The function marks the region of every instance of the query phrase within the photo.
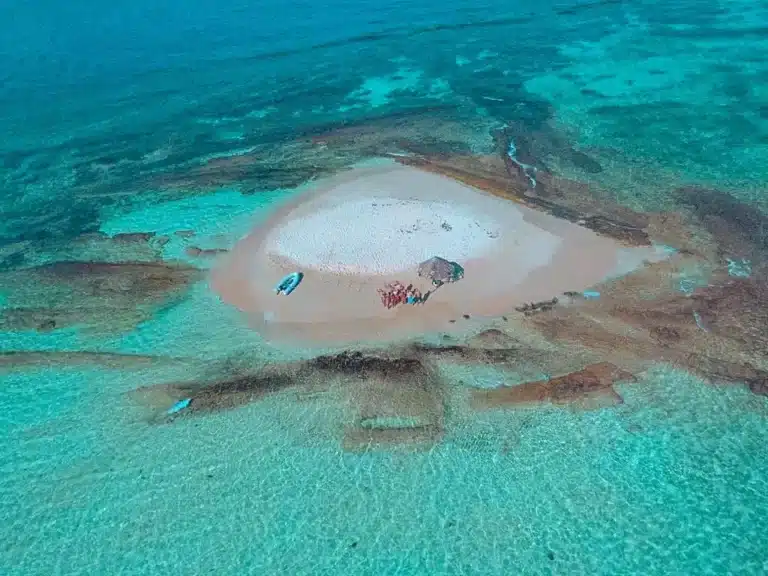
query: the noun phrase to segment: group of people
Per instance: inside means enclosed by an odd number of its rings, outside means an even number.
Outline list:
[[[407,287],[397,280],[386,285],[385,289],[379,289],[378,292],[380,294],[382,303],[388,310],[400,304],[415,304],[422,301],[422,293],[410,283]]]

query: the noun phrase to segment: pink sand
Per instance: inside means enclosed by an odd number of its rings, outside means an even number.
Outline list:
[[[654,248],[628,248],[577,225],[491,195],[442,176],[402,166],[357,169],[321,183],[312,191],[279,210],[265,223],[235,245],[231,253],[214,268],[211,285],[225,301],[248,314],[253,326],[269,339],[325,343],[355,341],[380,341],[438,331],[452,331],[462,325],[463,315],[493,317],[515,313],[513,309],[523,303],[547,300],[569,291],[583,291],[611,276],[660,257]],[[431,288],[430,282],[416,275],[418,263],[434,255],[458,262],[465,268],[465,278],[440,288],[422,305],[402,305],[389,311],[382,306],[377,290],[392,280],[413,284],[424,292]],[[285,274],[299,270],[305,274],[303,281],[290,296],[276,296],[273,288]]]

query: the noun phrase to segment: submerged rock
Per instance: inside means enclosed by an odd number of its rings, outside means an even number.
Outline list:
[[[759,395],[768,396],[768,374],[764,374],[757,378],[748,379],[747,383],[749,390],[755,394]]]
[[[725,271],[709,278],[710,285],[697,288],[689,295],[678,291],[673,280],[679,274],[673,263],[653,264],[603,286],[603,297],[588,304],[588,313],[582,313],[578,307],[558,309],[555,314],[533,317],[530,322],[553,344],[576,343],[610,361],[640,367],[659,362],[669,362],[715,381],[736,382],[759,378],[768,362],[768,284],[763,276],[754,276],[747,279],[732,279]]]
[[[343,352],[337,355],[327,356],[319,356],[307,362],[306,367],[312,370],[335,373],[346,376],[356,376],[362,378],[374,377],[393,378],[399,378],[426,373],[426,368],[418,358],[408,357],[397,357],[391,358],[373,355],[367,355],[360,352]]]
[[[487,409],[533,403],[550,402],[557,404],[565,404],[601,396],[608,398],[611,402],[621,402],[621,398],[613,388],[614,384],[620,381],[635,381],[634,375],[607,362],[590,365],[581,370],[562,376],[546,380],[535,381],[512,386],[493,389],[476,390],[472,392],[472,406],[476,409]]]
[[[64,261],[0,273],[0,289],[7,294],[6,308],[0,312],[0,329],[13,330],[47,330],[77,325],[104,332],[126,330],[151,317],[155,309],[184,294],[193,283],[202,277],[202,272],[193,267],[152,262],[92,262]]]

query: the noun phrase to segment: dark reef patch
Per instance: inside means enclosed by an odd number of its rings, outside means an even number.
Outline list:
[[[80,262],[93,261],[110,263],[133,262],[158,262],[162,260],[162,248],[170,239],[166,236],[159,236],[153,232],[122,233],[111,236],[99,231],[76,235],[67,239],[46,239],[20,242],[0,247],[0,271],[34,267],[41,262],[74,261]]]
[[[568,158],[572,164],[589,174],[596,174],[603,171],[602,165],[596,160],[584,153],[576,150],[572,150]]]
[[[346,396],[355,416],[353,422],[345,427],[340,441],[345,450],[359,451],[379,446],[434,444],[442,436],[444,415],[443,390],[433,369],[417,358],[395,354],[391,357],[373,352],[342,352],[282,366],[270,366],[252,373],[238,373],[241,369],[229,366],[221,367],[222,372],[235,374],[207,380],[179,382],[143,387],[131,393],[132,398],[155,411],[152,421],[162,423],[180,416],[233,409],[286,390],[292,390],[309,402],[315,393],[333,389]],[[181,399],[190,399],[188,408],[174,415],[166,415],[168,408]]]
[[[679,203],[691,211],[699,225],[714,236],[718,243],[720,255],[724,257],[741,258],[749,258],[765,261],[768,248],[768,217],[758,207],[743,203],[731,195],[723,191],[693,187],[686,187],[675,190],[675,197]]]
[[[554,308],[558,303],[558,299],[555,297],[550,300],[528,303],[522,305],[515,308],[516,311],[522,313],[526,316],[530,316],[542,312],[548,311]]]
[[[580,93],[585,96],[588,96],[600,99],[605,99],[606,97],[605,95],[593,89],[592,89],[585,88],[580,90]]]
[[[0,273],[0,287],[7,296],[6,308],[0,311],[0,325],[5,329],[37,330],[51,327],[50,320],[54,321],[57,328],[77,325],[95,330],[109,332],[126,330],[151,317],[155,310],[172,302],[184,294],[191,285],[202,277],[202,272],[194,267],[148,262],[89,262],[63,261]]]
[[[207,412],[232,409],[288,388],[297,384],[295,378],[288,374],[276,374],[246,375],[219,381],[200,387],[194,384],[181,384],[174,386],[180,397],[191,397],[192,401],[189,408],[189,412]]]
[[[703,323],[712,333],[725,339],[737,341],[742,351],[760,354],[768,357],[768,282],[768,277],[762,275],[747,279],[731,279],[717,286],[710,286],[696,291],[693,296],[693,307]]]
[[[750,391],[757,395],[768,396],[768,375],[763,374],[760,377],[747,379],[747,384]]]
[[[381,378],[403,378],[425,373],[425,368],[423,364],[418,358],[410,357],[399,357],[391,358],[374,355],[363,354],[362,352],[343,352],[335,355],[320,356],[307,362],[306,366],[309,370],[362,378],[376,377]]]
[[[21,193],[17,202],[5,206],[3,217],[6,233],[0,236],[0,246],[21,241],[66,241],[81,234],[97,232],[101,222],[100,209],[98,204],[75,198],[50,200],[26,199]]]

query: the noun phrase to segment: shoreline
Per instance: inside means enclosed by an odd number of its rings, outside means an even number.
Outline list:
[[[461,331],[467,317],[491,320],[513,312],[516,306],[558,298],[566,291],[584,291],[608,278],[638,267],[643,261],[661,259],[654,248],[629,248],[573,223],[494,196],[451,179],[411,167],[393,165],[353,169],[322,181],[275,211],[266,221],[237,243],[231,252],[215,263],[211,276],[211,287],[226,302],[246,314],[250,325],[268,340],[327,345],[354,342],[382,342],[439,332],[450,333]],[[464,279],[440,287],[422,304],[402,305],[390,310],[383,307],[376,289],[396,280],[427,292],[432,283],[416,274],[417,264],[435,255],[458,263],[465,269]],[[473,237],[464,220],[458,230],[440,228],[434,207],[438,202],[478,224],[475,234],[486,234],[488,226],[497,226],[495,238]],[[274,295],[273,288],[280,278],[296,270],[305,273],[302,282],[289,297]],[[387,208],[401,200],[409,202],[410,215],[396,212],[402,218],[387,220]],[[423,222],[422,228],[403,233],[398,227],[406,217]],[[392,238],[397,244],[399,266],[387,261]],[[473,247],[462,252],[463,259],[454,257],[451,244]],[[363,273],[339,272],[342,267],[357,264]],[[362,202],[372,202],[377,209],[364,212]],[[433,247],[445,244],[443,253],[432,254]],[[276,253],[290,245],[290,255]],[[367,234],[376,225],[380,234]],[[326,265],[332,258],[337,258],[333,266]],[[306,235],[297,239],[297,229]],[[375,274],[369,270],[378,268],[383,272]],[[369,259],[380,260],[372,266]]]

